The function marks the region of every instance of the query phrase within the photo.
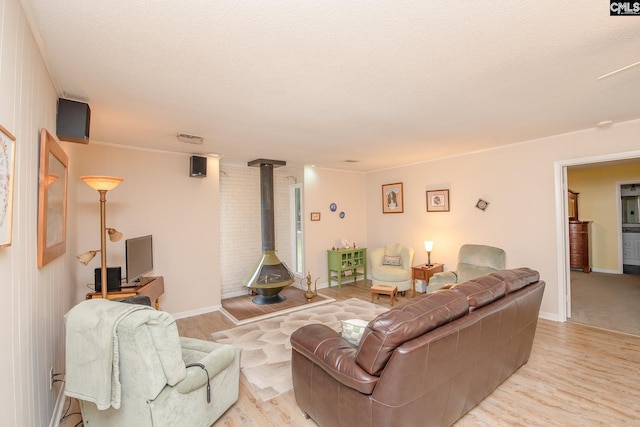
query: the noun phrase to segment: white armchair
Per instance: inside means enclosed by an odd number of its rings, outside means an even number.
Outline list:
[[[174,319],[167,313],[155,310],[147,306],[100,299],[82,301],[65,315],[67,333],[66,352],[66,395],[79,399],[84,424],[92,426],[195,426],[210,427],[239,397],[239,367],[241,350],[229,345],[179,336]]]
[[[371,277],[373,285],[381,284],[396,285],[398,292],[404,292],[411,289],[412,279],[412,270],[411,270],[414,254],[414,250],[411,248],[398,243],[396,244],[389,244],[384,247],[376,248],[370,252]]]

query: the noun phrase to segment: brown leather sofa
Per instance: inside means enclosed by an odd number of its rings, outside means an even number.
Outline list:
[[[532,346],[545,284],[534,269],[522,268],[501,271],[412,299],[408,304],[390,309],[370,322],[358,347],[348,342],[338,333],[324,325],[315,324],[301,327],[292,334],[292,375],[295,397],[300,408],[320,426],[450,426],[487,396],[514,372],[528,361]]]

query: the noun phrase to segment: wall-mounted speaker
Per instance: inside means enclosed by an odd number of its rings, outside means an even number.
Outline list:
[[[59,139],[64,141],[89,144],[89,135],[91,111],[89,105],[85,103],[59,98],[58,102],[57,119],[57,124],[56,133]]]
[[[207,171],[207,158],[198,156],[190,156],[190,177],[206,177]]]
[[[107,291],[117,291],[121,289],[121,283],[122,279],[121,272],[121,267],[107,267]],[[95,268],[94,272],[95,282],[95,292],[101,292],[101,268]]]

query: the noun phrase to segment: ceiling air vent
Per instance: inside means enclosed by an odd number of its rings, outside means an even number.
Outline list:
[[[193,144],[200,145],[203,143],[203,137],[187,134],[181,133],[177,135],[177,138],[180,142]]]

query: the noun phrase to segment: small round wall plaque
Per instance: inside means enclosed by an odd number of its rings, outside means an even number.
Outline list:
[[[476,205],[477,208],[483,211],[487,208],[488,204],[488,202],[482,199],[479,199]]]

